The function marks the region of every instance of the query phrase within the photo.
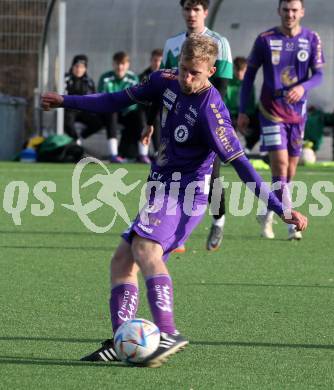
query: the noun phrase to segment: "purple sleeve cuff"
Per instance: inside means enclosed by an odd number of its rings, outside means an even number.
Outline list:
[[[246,113],[246,111],[251,94],[252,94],[253,86],[256,75],[258,69],[254,67],[249,65],[246,72],[244,79],[242,83],[240,94],[240,98],[239,111],[241,113]]]
[[[234,168],[238,174],[240,178],[255,194],[259,198],[265,203],[268,209],[274,211],[277,215],[281,216],[283,213],[283,208],[282,204],[275,195],[266,184],[261,177],[256,171],[248,159],[244,156],[240,156],[231,162],[231,164]]]

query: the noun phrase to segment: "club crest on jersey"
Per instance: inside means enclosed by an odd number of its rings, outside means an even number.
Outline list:
[[[273,65],[277,65],[281,62],[280,61],[281,56],[280,51],[273,50],[272,53],[272,63]]]
[[[186,142],[189,136],[189,132],[187,127],[183,125],[181,125],[177,127],[174,132],[174,137],[177,142],[181,143]]]
[[[309,55],[308,51],[304,50],[300,50],[297,55],[297,57],[300,62],[304,62],[308,60],[309,56]]]

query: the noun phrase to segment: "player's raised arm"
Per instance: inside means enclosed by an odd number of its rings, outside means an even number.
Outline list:
[[[86,111],[97,112],[101,113],[106,112],[117,112],[135,103],[145,104],[152,101],[156,98],[157,94],[163,83],[159,83],[159,72],[155,72],[147,81],[135,86],[119,92],[113,93],[108,93],[94,94],[82,96],[72,95],[65,95],[63,96],[56,93],[49,92],[42,95],[41,104],[44,110],[61,107]]]

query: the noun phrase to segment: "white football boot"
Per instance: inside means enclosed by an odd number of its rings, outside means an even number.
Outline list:
[[[302,238],[302,234],[301,232],[296,230],[295,225],[288,224],[288,240],[301,240]]]
[[[273,231],[273,225],[274,221],[273,220],[274,214],[272,211],[268,211],[267,214],[263,215],[258,215],[256,218],[258,222],[261,226],[261,236],[267,239],[274,239],[275,235]]]

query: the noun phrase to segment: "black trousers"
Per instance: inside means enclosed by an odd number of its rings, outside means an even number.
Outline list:
[[[249,128],[247,133],[245,136],[245,140],[246,142],[245,147],[250,150],[252,149],[259,140],[260,138],[260,129],[261,131],[260,125],[258,111],[253,115],[249,115],[250,124],[249,122]]]
[[[252,150],[252,149],[259,140],[260,138],[261,129],[259,119],[259,112],[257,109],[256,111],[253,115],[249,115],[249,125],[247,130],[247,134],[245,136],[245,147],[250,150]],[[232,115],[232,123],[234,127],[235,128],[236,128],[237,120],[237,116]]]
[[[144,115],[141,110],[132,110],[125,114],[119,113],[102,114],[102,119],[107,131],[107,138],[117,138],[120,125],[123,127],[121,138],[119,146],[119,153],[121,156],[130,158],[137,157],[138,141],[140,140],[141,134],[145,124]]]
[[[64,129],[65,133],[71,137],[76,140],[80,135],[82,138],[86,138],[93,134],[97,132],[102,128],[103,124],[99,115],[92,113],[82,111],[67,109],[65,110],[64,125]],[[75,128],[75,122],[79,122],[85,125],[86,127],[82,132],[82,133],[78,135]]]
[[[212,196],[214,180],[220,177],[220,169],[221,161],[219,157],[217,156],[214,161],[212,175],[211,174],[210,187],[209,196],[208,201],[209,199],[209,204],[218,202],[216,203],[220,205],[219,206],[218,213],[213,214],[213,219],[218,219],[225,215],[225,190],[222,186],[221,189],[221,195],[220,199],[213,199]]]

